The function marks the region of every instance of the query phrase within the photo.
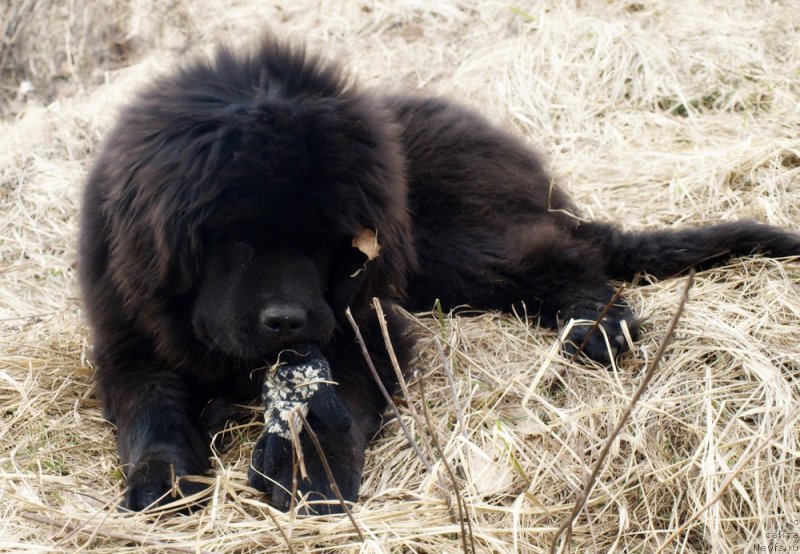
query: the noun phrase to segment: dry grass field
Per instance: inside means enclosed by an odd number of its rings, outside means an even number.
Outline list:
[[[427,472],[392,419],[370,449],[359,502],[352,511],[363,541],[347,517],[303,517],[273,511],[245,482],[250,449],[259,432],[256,424],[239,429],[233,448],[216,456],[213,492],[205,507],[188,516],[166,512],[133,515],[116,511],[124,486],[111,425],[104,421],[91,388],[90,348],[74,283],[76,215],[86,170],[117,109],[139,84],[220,40],[246,41],[269,27],[350,68],[361,85],[443,95],[477,108],[521,135],[542,153],[557,180],[570,190],[589,217],[615,221],[626,228],[695,225],[747,217],[797,230],[800,222],[800,6],[796,0],[541,0],[268,0],[0,0],[0,238],[0,552],[176,552],[464,552],[464,544],[478,552],[547,552],[663,339],[686,280],[644,281],[624,293],[645,320],[642,340],[610,370],[581,366],[559,356],[558,336],[512,317],[415,314],[422,337],[416,367],[423,375],[430,423],[412,417],[424,407],[415,386],[400,413],[435,463]],[[653,379],[602,462],[597,481],[567,536],[556,543],[559,552],[797,552],[800,542],[800,261],[747,258],[697,275],[685,311]],[[442,463],[443,456],[456,475],[468,525],[458,520],[456,493]],[[429,447],[434,433],[444,454]]]

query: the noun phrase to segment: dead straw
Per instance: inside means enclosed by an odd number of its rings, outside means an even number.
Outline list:
[[[790,2],[698,2],[685,2],[678,11],[669,0],[641,2],[527,2],[512,11],[505,2],[300,0],[290,2],[229,1],[210,18],[204,1],[25,0],[0,4],[0,112],[0,457],[1,551],[91,551],[95,554],[141,554],[161,547],[115,537],[117,532],[201,551],[279,554],[288,547],[268,519],[274,516],[296,551],[378,552],[447,552],[464,550],[454,506],[442,504],[439,488],[447,476],[418,462],[404,433],[380,433],[368,448],[357,518],[369,542],[354,542],[349,520],[277,514],[246,482],[254,437],[246,430],[234,431],[231,447],[213,459],[217,488],[213,504],[186,515],[118,513],[104,506],[125,488],[114,436],[92,391],[91,340],[79,307],[75,270],[78,211],[86,175],[119,109],[140,86],[182,59],[219,41],[243,42],[270,26],[349,69],[362,87],[392,93],[443,96],[469,106],[540,151],[555,184],[569,189],[583,220],[605,220],[630,230],[680,227],[749,218],[798,231],[800,216],[800,141],[796,129],[800,58],[796,9]],[[728,552],[764,542],[764,537],[790,520],[800,474],[794,454],[800,450],[800,427],[784,422],[799,403],[800,263],[752,257],[697,274],[691,300],[653,382],[612,448],[599,479],[572,529],[572,552],[654,552],[678,530],[664,552],[678,544],[683,553]],[[555,334],[496,313],[459,312],[441,317],[407,314],[418,337],[419,367],[441,367],[437,336],[451,365],[424,375],[427,405],[434,423],[455,421],[451,373],[465,425],[439,440],[447,450],[457,440],[464,462],[454,468],[469,502],[471,526],[479,548],[502,554],[548,551],[553,535],[553,508],[575,498],[589,475],[581,445],[601,445],[617,419],[612,408],[627,403],[652,359],[675,308],[674,280],[627,287],[626,300],[646,322],[634,355],[621,358],[613,372],[590,370],[561,356]],[[408,379],[414,398],[401,412],[428,461],[438,459],[427,439],[417,392]],[[84,532],[55,534],[52,524],[25,518],[27,512],[97,528],[96,541]],[[755,448],[770,436],[773,446]]]
[[[22,512],[21,516],[26,519],[60,528],[62,530],[70,530],[83,534],[93,536],[99,535],[108,538],[126,541],[141,545],[154,546],[164,551],[170,551],[194,554],[220,554],[216,552],[193,548],[176,546],[160,540],[150,537],[126,532],[122,532],[98,527],[91,530],[84,529],[80,523],[75,523],[69,519],[49,517],[29,512]]]

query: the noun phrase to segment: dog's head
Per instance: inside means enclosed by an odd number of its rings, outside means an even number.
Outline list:
[[[109,265],[126,268],[113,278],[130,304],[154,297],[165,310],[160,319],[178,319],[167,310],[183,314],[181,324],[189,323],[197,338],[227,354],[246,357],[261,356],[300,341],[326,342],[337,318],[347,305],[367,302],[373,296],[392,299],[403,295],[407,274],[415,265],[406,194],[402,152],[392,119],[368,97],[350,87],[335,69],[267,38],[254,55],[242,58],[224,49],[213,62],[201,62],[159,81],[126,111],[97,170],[117,184],[109,190],[105,206],[112,226],[110,255],[139,260],[132,272],[130,263]]]

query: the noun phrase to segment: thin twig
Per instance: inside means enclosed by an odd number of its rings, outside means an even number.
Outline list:
[[[584,349],[592,335],[597,329],[611,308],[618,300],[621,296],[625,288],[625,283],[622,283],[617,289],[608,303],[607,303],[602,311],[591,327],[581,343],[571,357],[569,361],[574,362],[577,357]]]
[[[303,479],[308,479],[307,469],[305,465],[304,455],[301,442],[300,435],[302,428],[298,428],[299,420],[289,417],[288,421],[292,445],[299,468],[300,474]]]
[[[288,420],[290,431],[292,450],[292,477],[289,504],[290,529],[293,531],[294,527],[294,519],[296,514],[296,510],[298,493],[298,472],[304,480],[308,478],[305,465],[302,445],[297,427],[301,422],[290,416]]]
[[[92,531],[83,529],[79,522],[73,523],[70,519],[53,518],[30,512],[22,512],[21,516],[26,519],[44,524],[48,524],[54,527],[59,527],[63,530],[76,530],[80,533],[92,536],[100,535],[107,538],[126,541],[141,545],[155,546],[163,550],[168,550],[178,552],[193,554],[218,554],[217,552],[202,550],[196,548],[184,547],[169,544],[147,536],[117,531],[98,528]]]
[[[635,392],[618,422],[602,449],[592,471],[576,501],[572,512],[560,525],[551,543],[550,554],[556,553],[560,536],[566,531],[571,537],[571,525],[583,507],[595,483],[596,479],[612,445],[630,416],[639,399],[649,384],[653,377],[667,346],[671,340],[678,322],[682,315],[688,298],[689,291],[694,282],[695,272],[693,269],[687,278],[685,287],[677,308],[657,351],[643,377],[641,383]]]
[[[342,495],[327,460],[321,445],[315,433],[309,424],[306,418],[300,410],[296,408],[296,412],[299,416],[303,424],[305,430],[316,450],[321,462],[326,475],[329,480],[331,489],[336,496],[342,508],[350,520],[361,541],[365,543],[365,538],[360,528]]]
[[[432,444],[437,451],[440,457],[452,484],[455,496],[459,522],[461,529],[462,546],[465,554],[470,554],[469,546],[467,542],[467,536],[473,549],[470,551],[474,554],[477,552],[470,520],[467,511],[466,504],[462,496],[458,482],[447,460],[445,453],[438,440],[437,434],[433,426],[432,421],[427,404],[424,387],[424,379],[421,373],[417,377],[417,383],[420,393],[420,400],[422,405],[422,409],[429,431]],[[465,528],[465,518],[467,528]]]
[[[373,303],[378,319],[378,321],[392,366],[394,370],[410,412],[418,428],[422,428],[420,419],[410,395],[405,377],[396,355],[388,330],[388,326],[382,306],[379,299],[375,296]]]
[[[427,459],[422,452],[404,422],[397,407],[383,383],[374,365],[358,326],[353,317],[349,307],[345,313],[355,333],[357,342],[359,343],[364,358],[376,383],[385,399],[390,407],[402,430],[412,448],[430,474],[434,472],[432,464]]]
[[[373,297],[373,302],[378,318],[379,325],[383,335],[385,345],[402,390],[413,418],[418,428],[421,432],[426,428],[419,419],[419,415],[412,401],[410,392],[407,386],[402,370],[396,357],[391,339],[388,332],[388,326],[379,299]],[[441,489],[446,492],[447,487],[441,475],[434,471],[432,463],[425,467],[436,479]],[[452,500],[449,494],[446,497],[449,514],[454,521],[459,517],[453,512]],[[431,446],[428,441],[421,438],[422,443],[433,459],[435,459],[435,454]],[[416,444],[409,439],[410,433],[405,435],[410,444],[414,445]],[[399,419],[399,410],[397,410],[394,415]],[[366,350],[362,341],[362,351]],[[428,460],[424,458],[423,463]],[[373,377],[377,374],[373,372]]]

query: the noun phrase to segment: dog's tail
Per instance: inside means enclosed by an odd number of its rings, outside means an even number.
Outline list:
[[[576,237],[599,246],[604,250],[608,275],[612,278],[630,280],[642,270],[658,278],[663,278],[678,275],[693,268],[704,269],[721,265],[732,257],[759,254],[770,257],[800,256],[800,235],[788,232],[780,228],[748,221],[739,221],[696,228],[634,232],[624,232],[609,224],[597,222],[582,223],[575,231]]]

